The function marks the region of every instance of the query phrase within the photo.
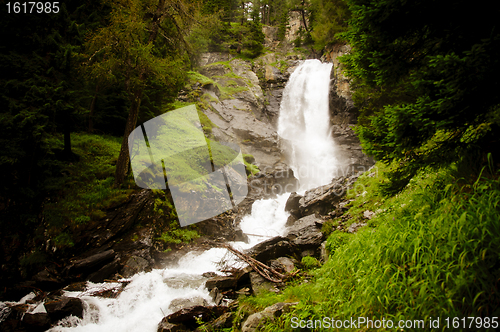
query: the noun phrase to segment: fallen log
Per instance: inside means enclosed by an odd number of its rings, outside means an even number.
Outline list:
[[[252,269],[258,273],[264,278],[270,281],[277,283],[283,282],[286,276],[278,272],[272,268],[253,258],[248,255],[244,254],[228,245],[224,245],[224,247],[234,254],[239,258],[249,264],[252,268]]]

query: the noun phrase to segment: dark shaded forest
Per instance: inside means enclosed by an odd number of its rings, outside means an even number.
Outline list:
[[[137,189],[130,168],[127,139],[133,128],[173,108],[179,92],[189,79],[187,72],[198,70],[201,53],[223,51],[249,62],[271,50],[264,47],[263,26],[277,27],[278,38],[284,40],[291,12],[300,13],[303,27],[292,44],[310,57],[318,58],[332,45],[349,44],[353,51],[340,59],[354,91],[353,100],[360,114],[356,130],[365,152],[377,160],[381,176],[359,179],[370,191],[364,199],[353,197],[352,215],[361,215],[365,209],[385,211],[370,227],[384,229],[370,238],[365,231],[357,237],[334,232],[339,220],[331,219],[325,227],[332,259],[312,274],[318,278],[317,286],[295,286],[281,295],[268,294],[259,299],[248,300],[247,306],[260,309],[278,300],[297,300],[297,293],[316,293],[297,309],[304,317],[318,317],[337,311],[345,314],[399,317],[406,307],[408,316],[421,317],[434,315],[433,308],[442,308],[449,315],[498,316],[500,269],[500,188],[499,184],[500,68],[500,11],[487,2],[369,0],[281,0],[277,1],[197,0],[67,0],[42,11],[2,0],[0,23],[0,225],[1,293],[14,282],[34,276],[48,262],[63,260],[86,248],[75,240],[82,231],[105,216],[105,209],[120,205]],[[369,245],[380,255],[361,262],[356,259]],[[365,289],[351,296],[345,291],[354,289],[358,279]],[[269,328],[284,328],[288,316],[284,316]],[[421,283],[430,290],[431,299],[413,285]],[[380,247],[384,240],[390,248]]]

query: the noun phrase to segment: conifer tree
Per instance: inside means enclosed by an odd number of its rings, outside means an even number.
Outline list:
[[[500,32],[497,21],[500,10],[484,0],[472,6],[464,0],[445,2],[439,5],[433,0],[412,1],[384,0],[374,2],[363,0],[349,0],[352,19],[346,36],[353,47],[353,52],[344,59],[349,75],[358,81],[358,89],[355,96],[362,112],[358,129],[365,151],[382,161],[389,163],[396,161],[399,166],[391,173],[392,185],[387,188],[390,193],[402,189],[419,169],[429,166],[437,166],[465,159],[481,159],[489,151],[498,156],[498,134],[500,130],[500,104],[498,75],[500,71]]]
[[[122,81],[130,101],[130,106],[120,152],[116,166],[115,179],[115,186],[121,185],[128,171],[129,161],[128,136],[136,126],[144,90],[147,84],[159,84],[171,89],[176,89],[182,81],[183,72],[190,63],[187,54],[188,46],[184,39],[192,23],[195,8],[192,2],[177,0],[150,0],[146,1],[132,0],[109,1],[112,9],[109,26],[101,29],[87,41],[88,53],[88,67],[92,76],[103,78],[110,81]]]

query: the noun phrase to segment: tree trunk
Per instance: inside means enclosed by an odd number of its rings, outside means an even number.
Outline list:
[[[245,2],[243,1],[241,2],[242,12],[241,21],[241,25],[243,25],[245,21]]]
[[[301,10],[303,23],[305,28],[306,32],[310,32],[309,31],[306,20],[305,15],[305,10],[304,8],[305,4],[304,0],[302,0],[302,8]]]
[[[142,87],[137,87],[135,91],[130,91],[132,89],[127,82],[126,85],[131,93],[131,105],[122,142],[119,156],[116,165],[114,186],[117,187],[123,184],[126,175],[127,175],[130,163],[129,156],[128,138],[130,134],[136,127],[143,89]],[[165,0],[160,0],[158,4],[157,9],[152,19],[152,25],[148,40],[148,44],[154,42],[157,36],[159,27],[164,16]],[[143,70],[138,77],[139,82],[143,82],[145,78],[145,74]]]
[[[117,187],[121,185],[124,181],[126,175],[128,171],[129,163],[129,153],[128,138],[131,132],[135,129],[136,125],[141,101],[142,93],[142,89],[141,89],[132,95],[132,100],[124,134],[122,141],[120,153],[117,161],[115,173],[115,179],[114,186]]]
[[[88,124],[88,132],[91,133],[93,132],[93,118],[94,114],[95,106],[96,101],[99,87],[100,86],[96,85],[96,89],[95,94],[93,98],[90,106]]]

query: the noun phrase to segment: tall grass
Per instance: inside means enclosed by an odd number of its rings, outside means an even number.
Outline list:
[[[329,236],[327,245],[331,252],[330,259],[320,268],[311,272],[314,278],[311,282],[287,288],[281,295],[266,295],[266,301],[253,301],[255,311],[278,300],[301,301],[295,310],[266,325],[266,330],[292,330],[290,322],[292,317],[303,319],[321,319],[325,317],[340,319],[367,317],[372,319],[421,320],[428,322],[430,318],[441,318],[441,331],[445,317],[500,317],[500,295],[498,287],[500,280],[500,187],[498,177],[480,178],[469,186],[457,186],[457,179],[451,176],[452,170],[448,169],[437,172],[426,171],[420,174],[397,196],[384,199],[382,204],[375,205],[377,193],[373,178],[365,176],[359,180],[359,184],[368,183],[372,185],[369,202],[363,204],[364,196],[358,196],[354,205],[353,213],[360,213],[362,209],[378,209],[379,213],[368,226],[363,228],[355,236],[335,231]],[[384,176],[376,177],[378,182],[384,181]]]

